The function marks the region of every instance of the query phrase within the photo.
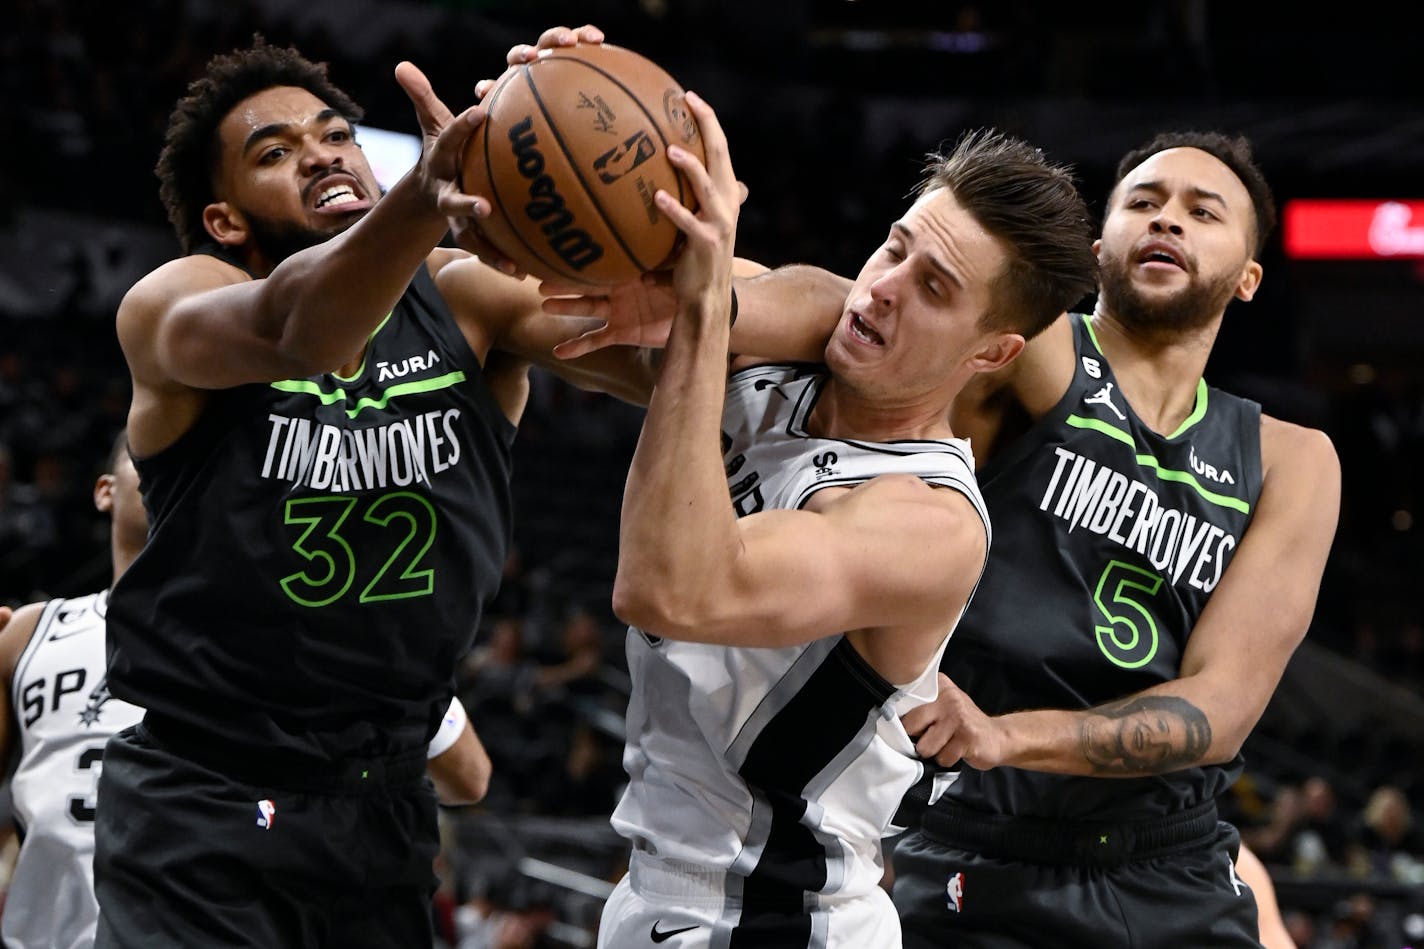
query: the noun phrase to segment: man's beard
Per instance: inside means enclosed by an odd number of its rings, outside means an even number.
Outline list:
[[[1132,265],[1122,259],[1110,259],[1100,264],[1100,295],[1104,308],[1125,325],[1148,331],[1179,332],[1198,329],[1211,323],[1227,306],[1235,294],[1237,276],[1228,273],[1210,280],[1192,279],[1185,288],[1169,295],[1149,298],[1132,283]]]
[[[267,261],[274,267],[297,252],[322,243],[335,236],[360,218],[353,216],[340,226],[330,230],[319,230],[285,221],[255,215],[249,212],[245,215],[253,244]]]

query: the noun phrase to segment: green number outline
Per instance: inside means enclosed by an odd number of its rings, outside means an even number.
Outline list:
[[[405,520],[409,529],[359,597],[360,603],[408,598],[429,595],[433,592],[434,569],[415,569],[434,542],[437,526],[437,517],[434,507],[423,496],[410,492],[396,492],[383,495],[368,505],[363,517],[368,522],[388,528],[394,519],[401,518]],[[391,568],[397,559],[415,538],[421,526],[415,513],[408,509],[398,508],[388,513],[377,510],[393,506],[399,497],[417,502],[417,510],[425,515],[427,528],[424,544],[409,558],[397,579],[415,582],[420,588],[397,592],[376,594],[372,592]]]
[[[328,567],[326,577],[317,581],[304,570],[290,575],[280,580],[280,585],[290,598],[301,605],[314,608],[328,605],[343,596],[354,581],[356,568],[355,555],[348,542],[338,533],[356,503],[356,498],[337,496],[315,496],[287,500],[284,522],[288,524],[306,524],[306,528],[292,544],[292,549],[309,562],[324,560]],[[343,509],[335,521],[322,535],[340,555],[344,562],[345,576],[336,592],[322,599],[313,599],[300,595],[295,591],[299,584],[317,590],[327,587],[337,579],[339,568],[336,559],[327,549],[307,550],[305,545],[313,533],[327,519],[324,514],[312,515],[300,515],[297,510],[339,504]]]
[[[354,497],[333,495],[291,499],[286,504],[284,523],[306,526],[291,546],[293,550],[312,564],[323,563],[325,576],[318,577],[308,568],[283,578],[279,583],[289,598],[301,605],[314,608],[326,606],[345,596],[355,581],[357,569],[356,554],[340,531],[357,503]],[[361,516],[366,522],[389,528],[397,520],[403,520],[407,529],[357,599],[364,603],[431,595],[434,587],[434,569],[417,567],[434,543],[438,520],[434,506],[425,498],[412,492],[401,491],[384,494],[367,504]],[[405,581],[408,588],[387,593],[373,593],[402,558],[404,564],[390,582]],[[333,505],[340,506],[340,514],[333,517],[326,511],[304,513],[320,506],[328,508]],[[401,555],[417,541],[423,527],[425,536],[418,549],[403,559]],[[334,593],[320,597],[316,593],[337,586]],[[312,543],[313,536],[320,528],[319,543]]]
[[[1150,662],[1155,655],[1160,641],[1157,624],[1151,612],[1140,600],[1156,595],[1164,579],[1152,572],[1128,563],[1112,560],[1103,571],[1095,589],[1093,599],[1102,615],[1108,619],[1109,625],[1097,625],[1095,629],[1099,649],[1109,661],[1125,669],[1136,669]],[[1150,638],[1150,646],[1142,658],[1132,661],[1121,658],[1121,654],[1136,650],[1142,640],[1142,631],[1130,616],[1113,612],[1109,604],[1117,604],[1136,613],[1145,624]],[[1117,568],[1129,575],[1117,579],[1109,601],[1105,603],[1103,594]],[[1119,636],[1115,628],[1119,623],[1130,630],[1130,637],[1125,641]],[[1146,596],[1140,599],[1131,591],[1139,591]]]

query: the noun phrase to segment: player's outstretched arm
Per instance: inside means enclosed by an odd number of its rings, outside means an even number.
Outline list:
[[[138,282],[120,305],[117,331],[141,384],[213,389],[333,370],[354,357],[377,324],[389,313],[414,274],[447,231],[447,216],[472,216],[487,211],[488,202],[459,192],[456,184],[460,147],[482,118],[483,110],[477,106],[455,116],[439,101],[418,68],[402,62],[396,75],[414,104],[426,141],[420,161],[357,223],[339,235],[285,258],[264,280],[251,280],[243,271],[208,256],[187,257],[173,261]],[[331,157],[354,146],[346,120],[332,117],[330,132],[321,145]],[[290,154],[278,153],[282,161],[294,161]]]
[[[821,362],[825,346],[840,318],[851,281],[812,265],[794,264],[772,269],[746,258],[734,258],[733,269],[738,316],[732,326],[729,347],[743,365],[761,362]],[[637,285],[594,290],[548,283],[541,285],[546,313],[589,320],[587,330],[560,343],[555,351],[560,358],[573,359],[615,344],[657,349],[665,346],[677,303],[668,274],[649,274]]]
[[[1265,417],[1262,426],[1263,488],[1249,529],[1189,637],[1178,679],[1088,710],[1033,710],[987,718],[946,679],[937,700],[905,716],[906,731],[920,736],[918,751],[948,766],[961,759],[979,770],[1004,765],[1065,774],[1132,777],[1163,773],[1233,759],[1260,718],[1290,658],[1308,630],[1338,519],[1340,496],[1340,465],[1333,446],[1323,433]]]

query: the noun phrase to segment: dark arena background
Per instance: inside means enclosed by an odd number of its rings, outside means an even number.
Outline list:
[[[108,581],[107,521],[89,503],[93,477],[128,409],[128,379],[112,328],[116,305],[134,279],[176,253],[152,172],[168,110],[212,53],[247,43],[255,31],[330,64],[333,79],[367,109],[368,151],[388,142],[396,175],[416,120],[391,71],[402,58],[420,65],[452,108],[471,104],[475,81],[500,73],[506,49],[554,25],[599,24],[611,41],[646,54],[716,106],[750,195],[740,219],[739,253],[771,265],[806,260],[852,275],[903,206],[924,153],[966,129],[991,124],[1023,137],[1074,168],[1098,213],[1117,157],[1163,127],[1247,132],[1284,213],[1264,257],[1266,279],[1255,302],[1230,308],[1207,381],[1260,401],[1269,413],[1328,431],[1343,461],[1344,508],[1312,628],[1246,748],[1247,771],[1225,802],[1229,816],[1270,867],[1288,921],[1301,947],[1398,949],[1424,943],[1424,736],[1424,371],[1424,89],[1417,32],[1366,3],[1306,9],[1204,2],[1060,4],[815,0],[427,0],[15,0],[0,39],[0,552],[0,604],[94,592]],[[606,822],[623,781],[619,757],[628,687],[620,627],[609,609],[622,482],[641,419],[639,410],[538,375],[516,449],[516,549],[461,674],[461,694],[496,764],[492,790],[481,805],[444,810],[443,885],[431,910],[448,947],[592,946],[600,906],[624,868],[625,849]],[[1405,831],[1383,829],[1403,805]]]

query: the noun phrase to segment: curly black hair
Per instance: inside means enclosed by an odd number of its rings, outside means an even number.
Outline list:
[[[213,56],[201,77],[193,81],[170,115],[163,147],[154,170],[161,183],[159,195],[185,255],[207,240],[202,218],[204,208],[215,200],[213,181],[220,155],[218,128],[235,106],[255,93],[281,86],[304,88],[354,124],[364,115],[363,110],[328,78],[327,64],[309,61],[294,48],[271,45],[258,33],[249,47]]]
[[[1238,178],[1246,189],[1253,205],[1254,217],[1253,241],[1255,253],[1259,258],[1276,223],[1277,213],[1273,196],[1262,171],[1255,160],[1251,143],[1245,136],[1213,131],[1184,130],[1159,133],[1148,142],[1126,154],[1119,162],[1112,185],[1113,191],[1129,173],[1155,154],[1172,148],[1193,148],[1211,154],[1228,167]]]

